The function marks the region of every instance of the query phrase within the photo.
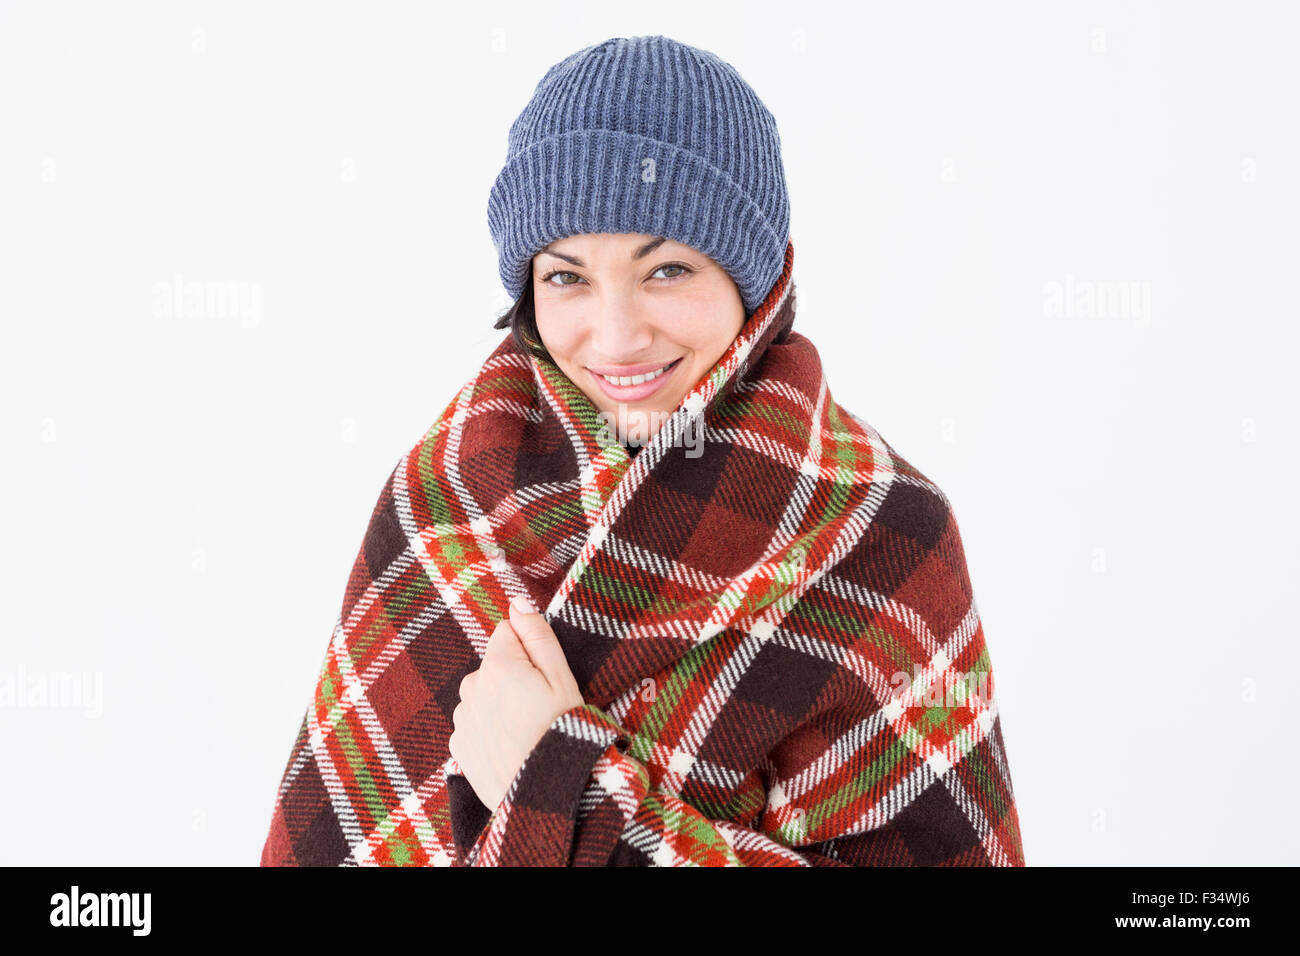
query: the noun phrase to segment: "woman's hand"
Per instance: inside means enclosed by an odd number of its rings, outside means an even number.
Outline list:
[[[532,749],[558,715],[585,702],[555,634],[543,616],[522,595],[511,602],[508,618],[501,621],[491,635],[480,667],[463,679],[459,687],[460,701],[452,714],[453,730],[448,749],[484,806],[495,809]],[[527,605],[527,611],[518,605],[521,600]]]

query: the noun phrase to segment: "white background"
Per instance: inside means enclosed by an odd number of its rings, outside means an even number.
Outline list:
[[[665,33],[732,62],[778,118],[791,197],[799,328],[820,347],[834,398],[865,419],[947,492],[956,510],[997,681],[1009,760],[1029,865],[1300,864],[1295,812],[1296,502],[1300,23],[1296,5],[1276,3],[572,3],[4,3],[0,8],[0,407],[4,463],[0,473],[0,673],[98,675],[101,708],[0,707],[0,863],[256,865],[281,777],[372,507],[385,478],[504,333],[490,327],[506,304],[484,211],[513,120],[550,64],[606,37]],[[175,282],[236,283],[258,295],[256,313],[170,316],[156,291]],[[1053,310],[1052,289],[1083,296],[1110,287],[1139,291],[1135,312]]]

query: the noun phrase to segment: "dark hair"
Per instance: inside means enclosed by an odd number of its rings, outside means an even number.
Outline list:
[[[509,328],[516,343],[523,351],[554,362],[542,341],[537,328],[533,291],[532,264],[530,260],[527,272],[528,278],[519,297],[510,308],[494,322],[493,328],[500,329]]]

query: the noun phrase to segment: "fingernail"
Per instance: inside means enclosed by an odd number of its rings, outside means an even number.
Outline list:
[[[526,594],[522,593],[514,597],[511,603],[516,609],[524,613],[538,613]]]

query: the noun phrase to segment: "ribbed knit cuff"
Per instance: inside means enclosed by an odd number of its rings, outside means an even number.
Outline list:
[[[591,233],[640,233],[665,236],[709,255],[734,278],[748,313],[755,310],[782,271],[787,235],[780,235],[758,205],[721,170],[695,154],[668,143],[621,131],[586,129],[547,138],[518,153],[502,170],[492,188],[488,206],[489,226],[500,257],[500,276],[511,296],[518,298],[529,278],[529,262],[538,249],[562,236]]]

